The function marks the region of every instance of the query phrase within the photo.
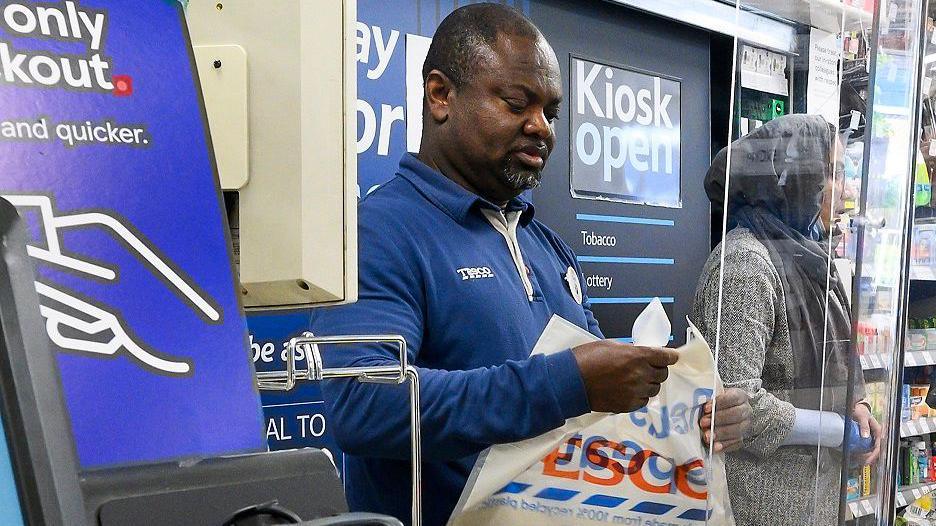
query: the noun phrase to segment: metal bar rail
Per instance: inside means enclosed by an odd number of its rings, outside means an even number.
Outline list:
[[[256,373],[259,389],[271,391],[290,391],[301,381],[318,381],[341,378],[354,379],[363,383],[370,383],[399,385],[409,381],[410,407],[410,424],[412,495],[412,526],[422,526],[421,481],[421,456],[419,381],[417,369],[409,365],[406,341],[399,335],[366,335],[316,337],[307,332],[303,336],[291,339],[287,346],[286,371],[262,372]],[[358,367],[324,369],[319,345],[361,344],[362,343],[383,343],[394,344],[398,349],[400,365],[394,366]],[[305,351],[307,365],[306,369],[298,369],[296,363],[296,347],[302,347]]]

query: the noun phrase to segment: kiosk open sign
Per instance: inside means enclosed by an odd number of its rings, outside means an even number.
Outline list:
[[[571,64],[571,189],[573,197],[680,208],[680,84],[678,80],[653,74],[572,57]]]

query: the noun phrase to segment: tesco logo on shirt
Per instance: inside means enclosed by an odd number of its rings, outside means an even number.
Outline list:
[[[468,267],[457,269],[457,271],[461,276],[463,281],[468,280],[491,278],[495,277],[492,268],[486,267]]]

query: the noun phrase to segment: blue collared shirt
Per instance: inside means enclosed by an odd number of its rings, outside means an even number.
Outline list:
[[[351,305],[322,309],[315,314],[312,328],[317,335],[360,334],[401,334],[407,341],[411,363],[419,368],[422,420],[424,517],[428,525],[444,525],[457,502],[479,452],[493,444],[524,440],[563,425],[565,420],[588,412],[587,394],[571,350],[548,356],[529,356],[551,315],[556,314],[602,337],[588,304],[581,272],[571,249],[557,235],[534,218],[533,206],[517,197],[506,206],[503,227],[495,228],[492,218],[501,213],[498,207],[463,188],[409,154],[402,158],[397,176],[365,198],[359,206],[359,301]],[[406,387],[375,385],[336,379],[323,384],[331,429],[346,457],[346,484],[351,510],[386,513],[407,521],[410,513],[409,397]],[[324,349],[326,368],[398,364],[394,348],[362,345]],[[515,237],[502,233],[516,229]]]

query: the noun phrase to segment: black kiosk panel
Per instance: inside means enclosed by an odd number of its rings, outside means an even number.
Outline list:
[[[83,500],[78,481],[77,463],[69,422],[63,400],[55,361],[48,344],[34,283],[35,273],[26,251],[26,228],[13,206],[0,198],[0,416],[4,433],[0,438],[0,513],[4,524],[54,525],[83,523],[85,519]]]

